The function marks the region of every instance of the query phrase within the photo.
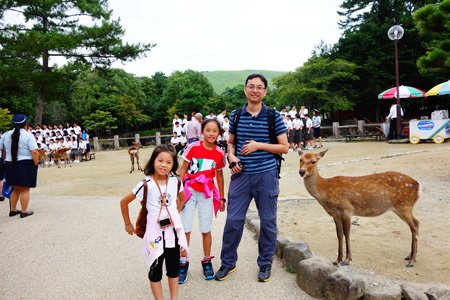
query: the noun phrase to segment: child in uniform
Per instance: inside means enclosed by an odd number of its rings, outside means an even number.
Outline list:
[[[176,299],[178,295],[178,278],[180,254],[180,247],[187,253],[187,243],[179,213],[184,202],[184,193],[176,175],[178,164],[176,155],[169,146],[162,145],[156,147],[144,169],[145,179],[147,186],[147,200],[146,207],[148,211],[147,218],[147,227],[143,238],[144,244],[142,251],[143,256],[149,270],[148,276],[152,292],[155,299],[162,299],[162,266],[165,261],[171,299]],[[120,203],[122,215],[125,225],[125,231],[131,235],[136,231],[129,217],[129,203],[136,198],[143,200],[144,182],[140,181],[132,191],[123,197]]]
[[[202,261],[203,273],[205,280],[210,280],[214,278],[214,272],[211,261],[213,257],[211,253],[212,238],[211,231],[213,215],[219,210],[224,212],[226,199],[223,197],[224,193],[224,184],[222,168],[225,166],[224,151],[217,144],[218,137],[222,134],[220,123],[215,119],[207,119],[202,124],[201,131],[203,135],[203,141],[197,141],[188,145],[182,156],[184,160],[180,170],[180,177],[183,178],[186,203],[181,213],[183,225],[188,243],[189,243],[192,226],[195,211],[198,206],[199,228],[202,236],[204,255]],[[188,275],[189,261],[184,257],[182,252],[182,257],[180,261],[179,283],[182,284],[187,281]],[[217,188],[214,182],[215,177],[217,182]]]

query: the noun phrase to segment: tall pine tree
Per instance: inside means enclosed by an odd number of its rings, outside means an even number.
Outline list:
[[[73,1],[53,0],[37,0],[20,1],[2,0],[0,4],[0,81],[3,88],[20,90],[21,85],[31,84],[36,95],[35,123],[41,123],[44,107],[59,77],[54,67],[50,65],[52,58],[61,57],[74,64],[101,66],[109,66],[116,60],[127,61],[136,59],[144,55],[155,45],[143,43],[129,44],[122,41],[124,30],[118,20],[112,19],[112,11],[108,9],[108,0],[77,0]]]

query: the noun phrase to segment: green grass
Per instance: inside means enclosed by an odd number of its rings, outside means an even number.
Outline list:
[[[286,272],[287,272],[291,274],[295,274],[296,272],[296,271],[293,267],[289,266],[286,266],[285,268]]]
[[[258,73],[262,74],[267,78],[270,89],[274,87],[272,79],[281,75],[285,74],[287,72],[279,71],[257,70],[241,70],[239,71],[203,71],[202,74],[210,81],[213,86],[214,90],[218,95],[224,92],[227,87],[230,88],[234,87],[240,84],[244,84],[244,82],[248,75],[254,73]]]

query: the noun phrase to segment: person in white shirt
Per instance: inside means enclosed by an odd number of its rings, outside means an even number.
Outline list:
[[[173,137],[171,139],[171,144],[173,149],[175,153],[179,153],[178,152],[180,149],[180,141],[179,139],[176,131],[173,132]]]
[[[175,128],[176,121],[177,122],[178,122],[181,128],[182,121],[179,117],[178,114],[175,113],[174,115],[174,119],[172,120],[173,128]]]
[[[183,119],[181,124],[183,128],[184,132],[185,130],[184,128],[188,122],[188,114],[184,114]]]
[[[74,133],[79,137],[81,136],[81,131],[82,133],[81,127],[76,123],[74,123],[73,126]]]
[[[308,109],[304,107],[306,106],[302,105],[299,114],[300,112],[300,118],[303,119],[306,117],[304,116],[308,114]]]
[[[317,147],[316,140],[319,139],[320,147],[319,145],[320,149],[323,145],[322,143],[321,130],[321,117],[319,114],[319,110],[315,109],[313,110],[314,114],[314,115],[312,119],[314,134],[313,146],[314,148]]]
[[[292,120],[291,121],[291,117],[288,113],[286,116],[286,125],[288,132],[288,136],[289,150],[287,151],[292,152],[294,149],[294,133],[295,133]]]
[[[306,128],[304,136],[304,141],[305,149],[307,150],[311,150],[313,149],[312,145],[313,135],[313,124],[311,119],[310,119],[308,114],[306,114],[305,116],[304,114],[305,120],[305,126]]]
[[[302,138],[302,131],[304,126],[303,122],[300,118],[300,114],[296,114],[296,116],[292,123],[293,123],[294,133],[294,144],[296,144],[297,148],[298,149],[302,149],[302,144],[301,146]]]
[[[225,132],[225,130],[229,130],[230,125],[229,124],[229,119],[226,115],[224,118],[224,121],[222,125],[222,128]]]
[[[286,107],[282,107],[280,113],[282,116],[286,117],[288,114],[287,110],[286,112]]]
[[[223,111],[219,114],[218,113],[216,120],[217,118],[217,122],[218,120],[222,128],[223,128],[224,119],[226,115],[226,110],[221,110]]]
[[[205,120],[210,119],[214,119],[217,117],[215,116],[213,111],[210,111],[208,115],[204,117],[206,118],[204,118]]]
[[[177,123],[176,121],[174,128],[173,127],[173,132],[176,132],[177,136],[180,137],[182,135],[183,129],[178,121]]]
[[[179,141],[182,147],[183,147],[187,144],[187,140],[186,133],[184,132],[182,132],[182,136],[180,138],[179,136]]]
[[[291,116],[291,120],[294,120],[296,116],[297,112],[296,107],[295,105],[291,105],[291,108],[289,112],[287,113]]]
[[[399,134],[397,131],[397,104],[392,104],[390,110],[389,114],[387,117],[388,120],[390,120],[390,125],[389,129],[388,140],[395,139],[397,138]],[[400,111],[402,117],[403,115],[403,110],[400,106]]]

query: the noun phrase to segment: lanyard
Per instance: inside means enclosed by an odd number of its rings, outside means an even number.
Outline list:
[[[172,218],[169,210],[166,203],[166,198],[168,186],[168,175],[166,178],[166,186],[164,194],[163,194],[159,185],[157,181],[153,178],[154,181],[160,193],[161,199],[161,204],[159,213],[158,218],[158,222],[160,221],[160,217],[163,207],[165,207],[169,217],[171,225],[172,224],[173,224]]]

